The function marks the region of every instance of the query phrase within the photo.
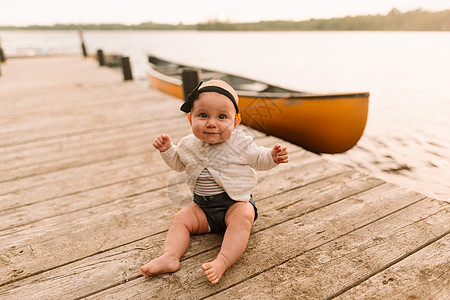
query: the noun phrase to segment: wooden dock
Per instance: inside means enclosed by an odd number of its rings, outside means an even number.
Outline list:
[[[148,278],[141,277],[139,267],[160,254],[171,217],[178,209],[177,197],[185,195],[185,191],[176,185],[177,173],[168,168],[152,145],[154,137],[163,132],[169,133],[176,142],[191,131],[186,118],[179,110],[180,101],[135,82],[125,82],[119,72],[98,65],[94,60],[75,56],[13,59],[2,65],[0,81],[0,299],[176,299],[334,299],[450,299],[450,220],[449,203],[434,199],[366,175],[346,166],[333,163],[290,144],[290,163],[260,174],[260,179],[254,195],[259,212],[245,254],[225,273],[218,285],[210,285],[199,266],[217,255],[221,241],[221,235],[208,234],[192,237],[190,248],[182,259],[180,271]],[[261,145],[270,146],[279,140],[241,126]]]

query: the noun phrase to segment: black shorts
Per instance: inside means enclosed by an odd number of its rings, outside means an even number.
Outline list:
[[[220,194],[209,196],[201,196],[194,194],[194,201],[204,212],[207,218],[208,223],[211,233],[224,233],[226,230],[225,217],[227,210],[235,203],[240,201],[233,201],[226,192]],[[253,200],[253,198],[251,194],[249,202],[250,202],[254,208],[255,212],[255,216],[254,221],[256,220],[258,215],[256,206]]]

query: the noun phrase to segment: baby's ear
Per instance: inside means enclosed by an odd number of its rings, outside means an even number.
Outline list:
[[[234,125],[234,129],[240,124],[241,120],[240,114],[236,114],[235,119]]]
[[[192,127],[192,124],[191,113],[188,113],[187,116],[189,122]]]

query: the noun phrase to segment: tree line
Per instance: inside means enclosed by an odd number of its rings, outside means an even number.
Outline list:
[[[211,20],[207,22],[191,25],[181,24],[160,24],[151,22],[147,22],[135,25],[111,24],[56,24],[51,26],[33,25],[24,27],[6,26],[1,26],[0,29],[15,30],[13,29],[40,30],[190,30],[233,31],[331,31],[339,30],[346,31],[356,30],[371,31],[450,31],[450,9],[437,12],[431,12],[419,9],[402,13],[398,9],[394,8],[387,14],[383,15],[349,16],[341,18],[321,19],[313,19],[302,21],[285,21],[281,20],[244,23],[240,23],[226,22],[218,20]]]

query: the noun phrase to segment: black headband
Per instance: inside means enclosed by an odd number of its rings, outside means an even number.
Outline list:
[[[206,92],[216,92],[225,96],[231,100],[236,110],[236,113],[239,113],[239,109],[236,101],[233,95],[228,91],[220,87],[216,86],[208,86],[201,88],[199,87],[201,86],[203,82],[200,82],[194,90],[188,95],[187,99],[180,108],[181,111],[188,113],[191,111],[193,104],[194,100],[198,99],[199,94]]]

